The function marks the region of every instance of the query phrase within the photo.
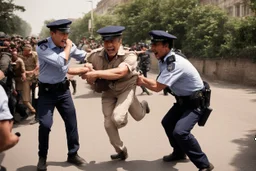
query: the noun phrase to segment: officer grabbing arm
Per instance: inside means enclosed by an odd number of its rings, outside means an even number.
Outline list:
[[[168,87],[176,99],[176,103],[171,108],[163,118],[162,123],[170,143],[173,148],[173,153],[163,157],[163,161],[168,162],[186,159],[186,154],[200,171],[209,171],[214,169],[213,165],[208,160],[206,154],[202,151],[198,142],[195,137],[191,133],[191,131],[202,115],[203,106],[202,105],[202,94],[204,87],[203,82],[198,72],[195,68],[189,61],[171,50],[173,44],[173,40],[177,37],[160,30],[154,30],[150,32],[152,45],[151,49],[155,56],[159,61],[160,74],[156,80],[151,79],[141,76],[138,77],[137,84],[145,87],[153,91],[158,92]]]

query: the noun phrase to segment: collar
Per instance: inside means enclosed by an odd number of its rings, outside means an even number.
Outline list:
[[[49,48],[53,49],[53,48],[57,47],[54,43],[51,37],[46,38],[48,39],[48,42]]]
[[[172,50],[170,50],[170,52],[164,57],[159,60],[160,62],[161,60],[161,64],[162,63],[166,62],[166,59],[170,56],[174,54]]]

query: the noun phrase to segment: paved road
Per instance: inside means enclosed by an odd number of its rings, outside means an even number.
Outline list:
[[[149,103],[151,107],[151,113],[145,117],[142,121],[138,122],[129,117],[129,122],[127,126],[120,130],[120,134],[128,149],[129,157],[126,162],[112,162],[109,157],[114,151],[108,140],[103,124],[103,116],[101,112],[100,98],[100,94],[94,93],[89,89],[84,80],[77,77],[78,85],[78,93],[73,97],[77,112],[81,148],[80,146],[79,154],[87,160],[88,164],[86,167],[80,168],[75,167],[65,162],[66,158],[67,150],[64,125],[62,120],[56,109],[54,116],[54,122],[50,136],[50,146],[48,158],[48,171],[76,171],[74,170],[94,171],[194,171],[198,170],[189,160],[181,163],[163,163],[161,160],[162,156],[171,152],[167,138],[161,125],[161,119],[168,110],[174,101],[173,96],[165,96],[161,93],[154,93],[150,96],[144,95],[139,95],[141,91],[138,86],[137,93],[140,100],[146,99]],[[212,89],[212,107],[214,110],[206,126],[202,128],[197,126],[193,129],[193,133],[197,138],[210,160],[215,166],[215,170],[220,171],[256,171],[256,141],[254,140],[256,133],[255,117],[256,89],[234,85],[211,81]],[[14,131],[19,131],[22,135],[19,144],[12,149],[0,155],[0,162],[10,171],[35,171],[38,158],[37,151],[38,124],[30,126],[28,121],[15,126]],[[156,74],[150,74],[149,77],[155,78]]]

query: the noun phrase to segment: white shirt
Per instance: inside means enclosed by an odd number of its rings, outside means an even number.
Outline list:
[[[13,118],[13,117],[10,112],[8,105],[8,98],[5,91],[1,85],[0,86],[0,121],[5,120],[9,120]]]

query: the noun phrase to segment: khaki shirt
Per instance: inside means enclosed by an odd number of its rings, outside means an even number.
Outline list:
[[[90,54],[88,54],[86,58],[88,62],[92,64],[94,69],[97,70],[105,70],[114,68],[118,68],[119,64],[124,64],[128,67],[129,71],[127,75],[117,80],[110,80],[110,84],[109,85],[110,89],[111,89],[118,92],[122,92],[128,89],[133,89],[135,85],[136,86],[137,77],[138,75],[136,71],[137,63],[137,56],[134,52],[130,51],[125,51],[122,46],[121,46],[118,51],[117,55],[112,61],[108,61],[104,48],[101,48],[93,50]]]
[[[25,71],[25,66],[24,61],[20,58],[19,58],[15,61],[16,65],[14,67],[14,71],[15,77],[21,77],[22,73],[26,72]]]
[[[34,70],[37,66],[38,61],[38,57],[36,52],[32,51],[32,53],[28,56],[22,56],[24,55],[19,56],[24,62],[25,65],[25,69],[26,71],[30,71]],[[33,74],[26,74],[27,79],[30,80],[34,79],[35,75]]]

